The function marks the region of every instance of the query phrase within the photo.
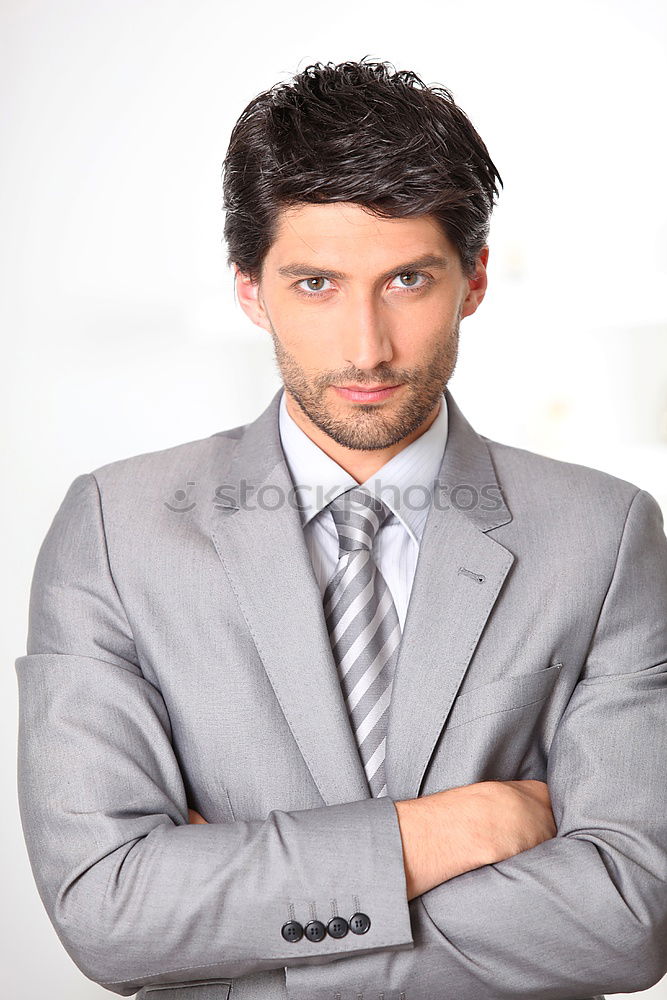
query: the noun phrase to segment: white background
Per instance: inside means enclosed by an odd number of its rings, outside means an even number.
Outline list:
[[[7,813],[0,833],[4,900],[0,938],[3,991],[14,1000],[76,1000],[110,995],[79,973],[56,938],[37,894],[23,845],[16,799],[16,657],[25,653],[28,592],[37,549],[72,478],[109,461],[205,436],[256,417],[280,385],[269,336],[252,326],[235,303],[222,238],[220,169],[232,124],[253,95],[316,61],[356,59],[368,54],[448,87],[483,137],[505,184],[491,222],[488,295],[476,314],[464,320],[452,393],[474,427],[487,437],[604,469],[652,492],[667,514],[667,201],[665,197],[667,8],[656,0],[527,2],[315,3],[286,2],[231,4],[209,0],[57,0],[0,0],[0,328],[2,332],[2,606],[8,611],[2,631],[2,780]],[[666,997],[665,981],[644,996]]]

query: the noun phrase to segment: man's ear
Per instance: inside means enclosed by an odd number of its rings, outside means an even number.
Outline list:
[[[468,292],[462,302],[460,314],[461,318],[470,315],[474,313],[484,298],[488,282],[486,269],[489,253],[489,247],[485,244],[477,258],[476,273],[473,278],[467,279],[469,288]]]
[[[254,324],[270,332],[271,328],[265,308],[262,301],[259,282],[253,282],[248,275],[244,274],[236,264],[234,264],[235,277],[234,281],[237,298],[244,312]]]

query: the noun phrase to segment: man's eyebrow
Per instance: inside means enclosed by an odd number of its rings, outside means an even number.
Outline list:
[[[349,276],[342,272],[325,268],[305,262],[293,262],[276,269],[279,276],[295,278],[309,276],[325,277],[329,279],[344,280]],[[402,272],[417,270],[427,267],[446,268],[449,264],[449,259],[443,256],[434,254],[429,254],[398,265],[381,275],[379,279],[384,280]]]

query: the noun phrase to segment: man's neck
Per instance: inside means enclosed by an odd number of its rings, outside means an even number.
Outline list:
[[[428,430],[438,415],[442,402],[438,403],[418,428],[395,444],[383,449],[373,450],[361,450],[348,448],[338,443],[310,420],[286,389],[285,400],[287,411],[298,426],[317,446],[359,483],[364,482],[374,475],[393,457]]]

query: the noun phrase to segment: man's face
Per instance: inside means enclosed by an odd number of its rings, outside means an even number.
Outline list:
[[[317,205],[304,204],[282,211],[274,242],[265,258],[258,285],[237,273],[238,298],[251,319],[272,335],[277,363],[286,389],[308,420],[344,448],[367,450],[385,449],[408,437],[415,438],[437,413],[441,395],[453,372],[457,359],[460,319],[474,311],[484,295],[487,247],[481,256],[481,277],[472,281],[464,278],[457,252],[432,216],[387,220],[370,215],[356,204],[341,202]],[[370,389],[396,387],[379,395],[356,395],[344,388],[352,386]]]

